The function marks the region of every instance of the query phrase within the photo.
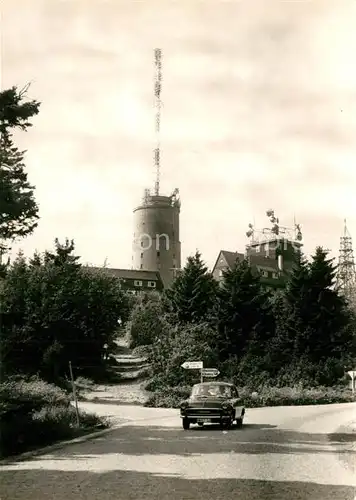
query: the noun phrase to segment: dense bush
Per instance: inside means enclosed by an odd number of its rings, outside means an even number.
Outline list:
[[[188,398],[190,393],[190,386],[184,387],[167,387],[161,390],[154,392],[145,403],[144,406],[150,407],[165,408],[179,408],[179,405],[183,400]]]
[[[96,415],[80,412],[80,428],[76,424],[76,410],[70,403],[70,399],[64,391],[35,377],[32,381],[19,381],[13,380],[0,385],[0,418],[1,422],[0,453],[2,457],[18,453],[49,444],[64,439],[69,439],[84,433],[99,426],[104,427],[108,426],[107,422]]]
[[[215,367],[218,360],[218,356],[214,346],[214,332],[207,322],[194,324],[176,325],[171,325],[170,330],[165,333],[152,347],[150,358],[152,365],[152,373],[158,384],[171,386],[186,385],[199,381],[200,376],[198,371],[194,370],[184,370],[181,365],[186,361],[191,361],[202,360],[205,367]]]
[[[130,326],[127,337],[130,348],[134,349],[140,346],[145,346],[154,343],[157,337],[159,337],[164,333],[167,328],[167,322],[162,300],[160,293],[155,292],[143,294],[137,301],[131,312],[130,319]]]
[[[322,387],[318,387],[310,389],[304,389],[300,387],[296,387],[292,388],[288,387],[281,388],[271,387],[265,387],[260,389],[254,398],[250,389],[243,388],[239,390],[240,397],[246,408],[252,408],[272,406],[286,406],[311,405],[352,402],[356,401],[356,397],[352,395],[350,391],[342,388],[337,389],[333,389]],[[180,403],[185,399],[189,397],[190,391],[190,387],[166,387],[160,390],[156,390],[145,403],[145,406],[152,407],[179,408]]]

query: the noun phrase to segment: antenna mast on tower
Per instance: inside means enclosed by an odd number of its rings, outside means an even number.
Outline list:
[[[158,196],[160,188],[160,138],[161,100],[160,96],[161,92],[161,83],[162,79],[161,66],[161,58],[162,54],[161,49],[156,48],[154,52],[155,52],[155,68],[156,72],[155,77],[155,85],[154,89],[155,99],[155,108],[156,112],[155,119],[156,128],[155,126],[156,138],[156,148],[154,152],[155,169],[156,173],[155,189],[155,195]]]
[[[339,260],[336,281],[336,288],[345,298],[351,307],[356,308],[356,274],[354,257],[352,243],[352,238],[348,230],[345,218],[344,223],[344,233],[340,240]]]

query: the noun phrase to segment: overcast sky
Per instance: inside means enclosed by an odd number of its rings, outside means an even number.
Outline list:
[[[18,245],[28,254],[51,247],[55,237],[75,239],[77,251],[85,261],[101,265],[107,256],[110,267],[131,267],[133,223],[132,209],[139,203],[144,187],[153,187],[154,110],[153,105],[154,47],[160,47],[163,53],[162,122],[162,191],[168,195],[177,186],[181,195],[181,240],[184,259],[198,248],[209,265],[213,264],[220,249],[243,251],[247,241],[245,234],[249,221],[261,227],[269,223],[264,211],[273,207],[284,225],[293,225],[293,214],[302,226],[306,253],[312,252],[318,243],[337,254],[345,216],[356,240],[356,2],[347,0],[314,1],[214,1],[52,0],[2,0],[2,88],[33,82],[29,94],[43,103],[30,131],[17,136],[21,147],[28,149],[27,163],[30,182],[35,183],[41,218],[37,231]]]

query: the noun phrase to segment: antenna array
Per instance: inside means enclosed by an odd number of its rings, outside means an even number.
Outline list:
[[[161,85],[162,77],[161,68],[162,70],[161,62],[161,58],[162,54],[161,49],[156,48],[154,52],[155,52],[155,71],[156,69],[155,80],[154,92],[155,98],[155,107],[156,111],[155,120],[156,144],[156,148],[154,151],[154,159],[156,175],[155,188],[155,195],[158,196],[160,188],[160,139],[161,99],[160,97],[161,93]]]
[[[262,229],[256,229],[253,224],[250,223],[248,226],[249,228],[245,235],[250,239],[252,244],[257,243],[261,243],[265,241],[270,241],[276,239],[285,239],[299,243],[302,241],[303,237],[301,230],[300,224],[296,224],[294,220],[294,228],[290,228],[279,224],[279,218],[275,217],[275,212],[272,208],[266,211],[266,215],[269,219],[273,227],[266,227]]]

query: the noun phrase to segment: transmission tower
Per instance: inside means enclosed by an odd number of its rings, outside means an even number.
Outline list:
[[[354,256],[352,244],[352,238],[348,230],[345,218],[344,223],[344,233],[340,240],[339,260],[336,281],[336,289],[344,296],[347,301],[353,308],[356,307],[356,274]]]
[[[155,117],[156,147],[154,151],[154,159],[156,176],[154,194],[158,197],[160,188],[160,131],[161,109],[161,84],[162,78],[161,67],[161,58],[162,54],[161,49],[155,49],[155,84],[154,88],[155,102],[155,108],[156,112]]]

